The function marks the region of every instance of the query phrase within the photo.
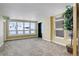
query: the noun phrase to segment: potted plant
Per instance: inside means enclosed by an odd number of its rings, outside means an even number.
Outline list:
[[[72,45],[73,33],[73,7],[71,6],[66,6],[66,10],[63,15],[64,17],[65,22],[64,20],[64,26],[67,31],[69,31],[69,35],[71,38],[71,44],[66,45],[67,50],[69,53],[73,53]]]

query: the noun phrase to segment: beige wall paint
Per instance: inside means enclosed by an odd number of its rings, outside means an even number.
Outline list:
[[[46,16],[41,19],[41,16],[39,19],[42,21],[39,21],[43,23],[43,31],[42,35],[44,40],[51,41],[51,27],[50,22],[51,24],[50,20],[50,16],[55,16],[60,14],[64,12],[65,10],[66,5],[73,5],[71,4],[62,4],[58,5],[56,7],[54,6],[56,8],[51,8],[47,14],[45,15]],[[70,43],[68,35],[68,34],[67,32],[67,37],[64,41],[64,37],[63,39],[59,39],[59,40],[54,39],[55,41],[55,42],[65,45]],[[63,5],[63,6],[62,7],[62,5]],[[54,10],[53,11],[53,9],[54,9]],[[53,40],[53,39],[52,38],[52,40]]]
[[[67,44],[70,44],[70,37],[69,37],[69,34],[67,30],[64,30],[64,37],[62,39],[61,38],[57,38],[56,35],[55,31],[56,29],[55,29],[55,16],[53,16],[54,18],[52,19],[52,24],[51,24],[51,18],[49,17],[45,19],[42,19],[42,21],[39,22],[42,22],[43,25],[43,30],[42,30],[43,32],[42,32],[42,35],[44,40],[51,41],[51,42],[54,42],[61,45],[66,46]],[[52,28],[52,31],[51,31],[51,28]],[[51,37],[51,35],[54,35]],[[51,32],[53,33],[51,34]],[[53,26],[51,27],[51,26]],[[52,27],[53,27],[53,28]],[[51,38],[52,38],[52,39]],[[51,41],[52,40],[52,41]]]
[[[44,40],[50,41],[50,35],[51,37],[50,32],[50,17],[47,18],[42,21],[43,25],[43,31],[42,35]]]
[[[64,30],[64,37],[63,38],[57,37],[56,36],[56,31],[55,24],[56,26],[55,22],[56,18],[55,20],[55,16],[51,16],[50,19],[50,28],[51,26],[50,30],[51,28],[50,33],[51,33],[50,40],[52,40],[52,42],[65,46],[68,44],[70,44],[70,39],[69,41],[70,38],[67,30]]]

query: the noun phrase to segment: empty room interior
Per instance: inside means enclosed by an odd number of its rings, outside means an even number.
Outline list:
[[[67,3],[0,3],[0,56],[70,56],[77,55],[79,54],[78,49],[79,51],[78,46],[79,46],[78,41],[78,30],[76,29],[78,29],[77,25],[78,26],[77,22],[78,18],[78,14],[77,11],[78,13],[79,4]]]

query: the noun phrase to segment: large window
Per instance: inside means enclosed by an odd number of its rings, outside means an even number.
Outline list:
[[[62,37],[63,39],[64,35],[64,21],[63,17],[59,16],[61,17],[57,17],[55,22],[56,28],[56,37]]]
[[[27,35],[36,34],[36,22],[24,21],[8,21],[8,25],[9,27],[8,28],[9,32],[9,36],[14,35]]]

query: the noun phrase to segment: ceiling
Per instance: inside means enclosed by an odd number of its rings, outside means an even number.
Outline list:
[[[63,9],[64,10],[66,5],[70,5],[72,4],[62,3],[0,3],[0,16],[5,15],[11,17],[25,17],[23,18],[28,17],[37,19],[35,18],[37,18],[49,16],[54,15],[58,12],[60,13],[61,10],[63,13]]]

